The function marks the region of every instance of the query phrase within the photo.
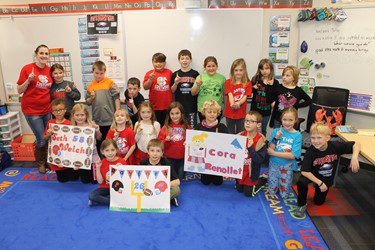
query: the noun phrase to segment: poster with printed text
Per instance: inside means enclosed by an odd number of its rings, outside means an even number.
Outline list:
[[[50,124],[53,133],[50,139],[48,149],[48,155],[47,162],[59,166],[72,168],[77,167],[81,169],[91,169],[93,150],[95,146],[95,131],[93,128],[54,124]]]
[[[244,161],[247,152],[246,145],[246,137],[238,135],[225,134],[192,130],[187,130],[186,136],[184,169],[185,171],[229,177],[238,178],[242,178]]]
[[[135,166],[111,165],[110,182],[110,210],[128,212],[155,212],[170,213],[170,166]]]

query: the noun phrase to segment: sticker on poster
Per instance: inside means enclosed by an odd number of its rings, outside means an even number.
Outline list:
[[[289,32],[276,31],[272,31],[271,33],[270,31],[269,43],[270,47],[289,47]]]

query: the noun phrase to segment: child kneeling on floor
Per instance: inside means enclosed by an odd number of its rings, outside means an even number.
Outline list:
[[[326,124],[322,122],[318,122],[311,125],[310,132],[311,146],[306,152],[301,169],[301,175],[297,183],[298,195],[298,206],[294,213],[296,217],[300,218],[303,217],[306,209],[308,188],[309,183],[313,182],[315,186],[314,203],[317,205],[321,205],[324,203],[330,187],[333,185],[335,175],[339,159],[342,154],[352,154],[352,158],[350,164],[353,173],[359,172],[359,164],[358,157],[360,150],[360,144],[357,142],[330,142],[330,127]]]
[[[100,167],[96,167],[96,175],[98,183],[100,184],[98,188],[93,191],[89,194],[89,206],[98,204],[109,205],[110,203],[110,165],[126,165],[126,161],[123,158],[119,157],[119,150],[116,143],[113,139],[107,139],[102,142],[100,149],[101,153],[105,158],[102,159]]]
[[[255,196],[257,192],[261,189],[261,186],[257,185],[260,173],[260,164],[264,162],[266,154],[266,147],[265,138],[262,134],[258,132],[262,126],[262,118],[261,114],[256,111],[251,111],[245,115],[244,126],[245,130],[239,134],[247,137],[246,148],[246,157],[244,161],[244,165],[242,179],[237,179],[235,187],[240,192],[244,192],[244,195],[248,197],[251,196]]]
[[[140,165],[165,166],[171,166],[170,162],[164,157],[163,158],[164,149],[164,145],[160,140],[156,139],[151,139],[147,146],[147,150],[149,157],[142,160],[141,159]],[[177,173],[174,168],[170,167],[170,200],[172,205],[177,206],[178,206],[178,203],[177,198],[180,194],[180,181],[178,176]]]

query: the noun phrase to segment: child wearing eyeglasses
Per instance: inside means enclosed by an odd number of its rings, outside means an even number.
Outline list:
[[[63,99],[55,99],[51,102],[52,114],[53,114],[55,118],[48,121],[44,134],[44,138],[47,142],[53,134],[52,125],[55,124],[60,124],[69,125],[71,124],[69,120],[68,120],[64,117],[66,113],[66,107]],[[59,166],[52,164],[50,164],[50,166],[51,170],[55,171],[57,176],[57,180],[60,182],[65,182],[69,181],[74,180],[73,168],[67,168]],[[47,153],[46,151],[44,157],[47,158]],[[40,169],[39,172],[41,172]],[[45,173],[45,168],[44,171]]]
[[[266,148],[265,137],[259,132],[262,126],[262,117],[260,113],[256,111],[251,111],[246,114],[244,121],[244,126],[245,130],[239,134],[247,138],[246,147],[246,156],[244,161],[244,165],[242,179],[237,179],[235,186],[238,192],[243,192],[246,197],[255,196],[260,190],[261,186],[257,185],[260,173],[260,165],[264,162],[266,154]]]

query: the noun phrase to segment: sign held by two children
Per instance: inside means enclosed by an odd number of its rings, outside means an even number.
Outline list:
[[[201,131],[191,130],[187,130],[186,133],[185,159],[184,166],[184,171],[192,172],[236,178],[242,178],[244,161],[246,154],[246,137],[238,135],[233,135]]]

